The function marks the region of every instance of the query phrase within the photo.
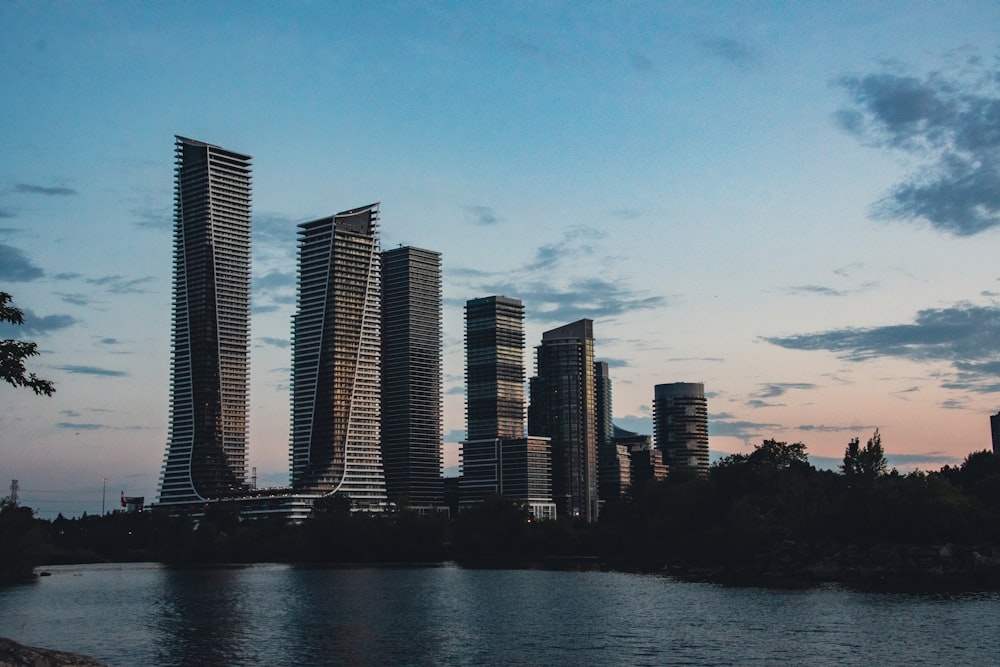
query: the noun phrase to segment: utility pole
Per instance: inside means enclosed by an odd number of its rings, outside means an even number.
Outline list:
[[[14,507],[18,506],[18,501],[19,481],[16,479],[12,479],[10,486],[10,499]]]
[[[102,516],[106,515],[105,514],[106,487],[107,478],[102,476]]]

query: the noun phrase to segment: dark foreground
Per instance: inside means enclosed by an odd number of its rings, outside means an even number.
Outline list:
[[[0,667],[106,667],[106,663],[81,654],[59,651],[28,646],[0,637]]]

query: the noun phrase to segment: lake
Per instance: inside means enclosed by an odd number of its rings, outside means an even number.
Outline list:
[[[982,665],[1000,662],[1000,594],[910,594],[860,592],[833,585],[801,590],[729,587],[680,580],[663,575],[597,571],[467,569],[459,566],[306,568],[275,564],[179,570],[155,564],[49,566],[50,575],[30,584],[0,589],[0,635],[26,644],[85,653],[117,666],[284,665]]]

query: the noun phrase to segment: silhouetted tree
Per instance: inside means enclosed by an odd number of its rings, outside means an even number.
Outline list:
[[[0,378],[16,387],[26,387],[32,389],[36,394],[50,396],[56,391],[51,381],[38,378],[34,373],[28,373],[23,362],[28,357],[38,355],[37,344],[33,342],[6,339],[0,341]],[[20,309],[11,305],[12,297],[9,293],[0,291],[0,322],[6,322],[16,325],[24,325],[23,313]]]
[[[881,437],[877,427],[872,437],[868,441],[865,447],[861,448],[859,439],[855,438],[850,441],[845,451],[844,459],[841,468],[846,477],[853,479],[873,480],[886,474],[887,462],[881,442]]]

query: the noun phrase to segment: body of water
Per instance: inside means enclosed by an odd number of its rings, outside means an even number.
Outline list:
[[[416,568],[371,567],[320,569],[273,565],[202,569],[175,569],[153,564],[56,566],[35,583],[0,589],[0,635],[28,644],[90,654],[114,666],[347,665],[990,665],[1000,663],[1000,594],[924,595],[860,592],[833,586],[799,590],[727,587],[682,581],[665,576],[596,571],[508,570],[465,569],[454,565]]]

